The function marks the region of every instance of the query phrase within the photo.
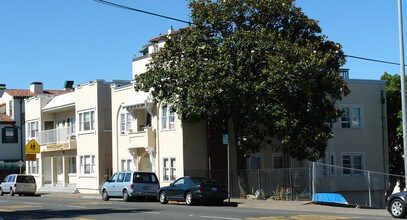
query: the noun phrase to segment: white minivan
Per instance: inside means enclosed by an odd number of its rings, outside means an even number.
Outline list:
[[[36,191],[37,188],[35,179],[32,175],[20,174],[11,174],[7,176],[6,176],[4,180],[1,182],[0,187],[0,196],[2,196],[6,193],[10,195],[10,196],[14,196],[16,194],[21,195],[19,196],[26,195],[35,195]]]

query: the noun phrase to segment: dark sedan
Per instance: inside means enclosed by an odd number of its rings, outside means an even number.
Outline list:
[[[406,217],[407,214],[406,209],[407,193],[406,191],[402,191],[404,192],[395,193],[391,195],[387,198],[387,209],[393,217],[398,218],[402,218]]]
[[[220,183],[212,179],[204,177],[181,177],[169,185],[170,186],[162,187],[158,190],[158,198],[161,204],[166,204],[170,201],[176,201],[181,202],[185,201],[187,205],[192,205],[198,202],[212,202],[216,204],[222,204],[224,200],[228,198],[228,193],[225,184]]]

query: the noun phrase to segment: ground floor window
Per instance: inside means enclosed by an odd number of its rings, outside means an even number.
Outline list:
[[[252,154],[248,160],[249,160],[249,169],[253,170],[257,170],[262,168],[262,158],[260,154]]]
[[[283,167],[283,154],[279,153],[274,153],[272,156],[272,163],[273,169],[282,169]]]
[[[176,180],[176,167],[175,169],[176,159],[174,158],[164,158],[163,161],[163,180],[166,181],[172,181]]]
[[[363,153],[342,153],[342,168],[343,166],[342,173],[344,175],[363,175],[364,164]]]
[[[69,174],[75,174],[77,173],[76,166],[77,165],[76,161],[76,157],[68,157]]]
[[[121,170],[124,171],[129,171],[131,170],[131,166],[132,160],[130,159],[122,159],[121,162]]]
[[[29,174],[39,174],[39,160],[37,157],[36,161],[28,161],[28,168],[27,166],[28,170],[27,168]]]
[[[84,156],[80,156],[80,173],[83,174],[94,174],[95,160],[95,155],[82,155]]]

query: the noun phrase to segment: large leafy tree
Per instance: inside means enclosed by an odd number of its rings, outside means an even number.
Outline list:
[[[211,126],[230,124],[223,127],[234,130],[239,149],[244,154],[257,151],[267,143],[295,158],[315,160],[324,155],[328,139],[332,137],[330,122],[339,117],[341,113],[334,104],[349,92],[345,83],[338,73],[339,68],[346,61],[340,45],[328,40],[322,33],[317,21],[308,18],[295,4],[294,0],[242,0],[226,1],[204,0],[190,0],[189,4],[193,25],[167,37],[165,46],[153,56],[152,62],[148,66],[148,71],[137,78],[137,89],[146,91],[152,88],[152,94],[158,102],[174,103],[178,114],[184,123],[193,123],[204,119]]]
[[[400,90],[401,84],[400,75],[392,75],[385,73],[381,76],[381,80],[386,80],[387,121],[388,132],[389,166],[389,173],[393,174],[404,175],[403,142],[402,124],[401,99],[401,94]],[[391,192],[398,181],[402,182],[400,188],[403,189],[405,183],[404,178],[400,178],[396,176],[391,176],[390,181],[391,186],[390,188]]]

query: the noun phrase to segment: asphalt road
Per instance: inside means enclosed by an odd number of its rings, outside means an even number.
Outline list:
[[[116,220],[129,219],[157,220],[172,219],[226,220],[240,220],[246,219],[250,220],[281,219],[311,220],[324,219],[322,220],[335,219],[393,219],[390,215],[386,216],[381,215],[379,216],[358,214],[354,213],[339,213],[337,212],[327,213],[321,205],[321,212],[302,210],[278,210],[247,208],[236,207],[233,203],[220,206],[190,206],[180,203],[175,203],[164,205],[157,202],[149,202],[141,200],[129,202],[124,202],[119,199],[112,199],[108,201],[103,201],[100,199],[69,198],[35,197],[11,197],[7,195],[0,197],[0,219],[76,219],[80,220],[95,219],[112,219]]]

